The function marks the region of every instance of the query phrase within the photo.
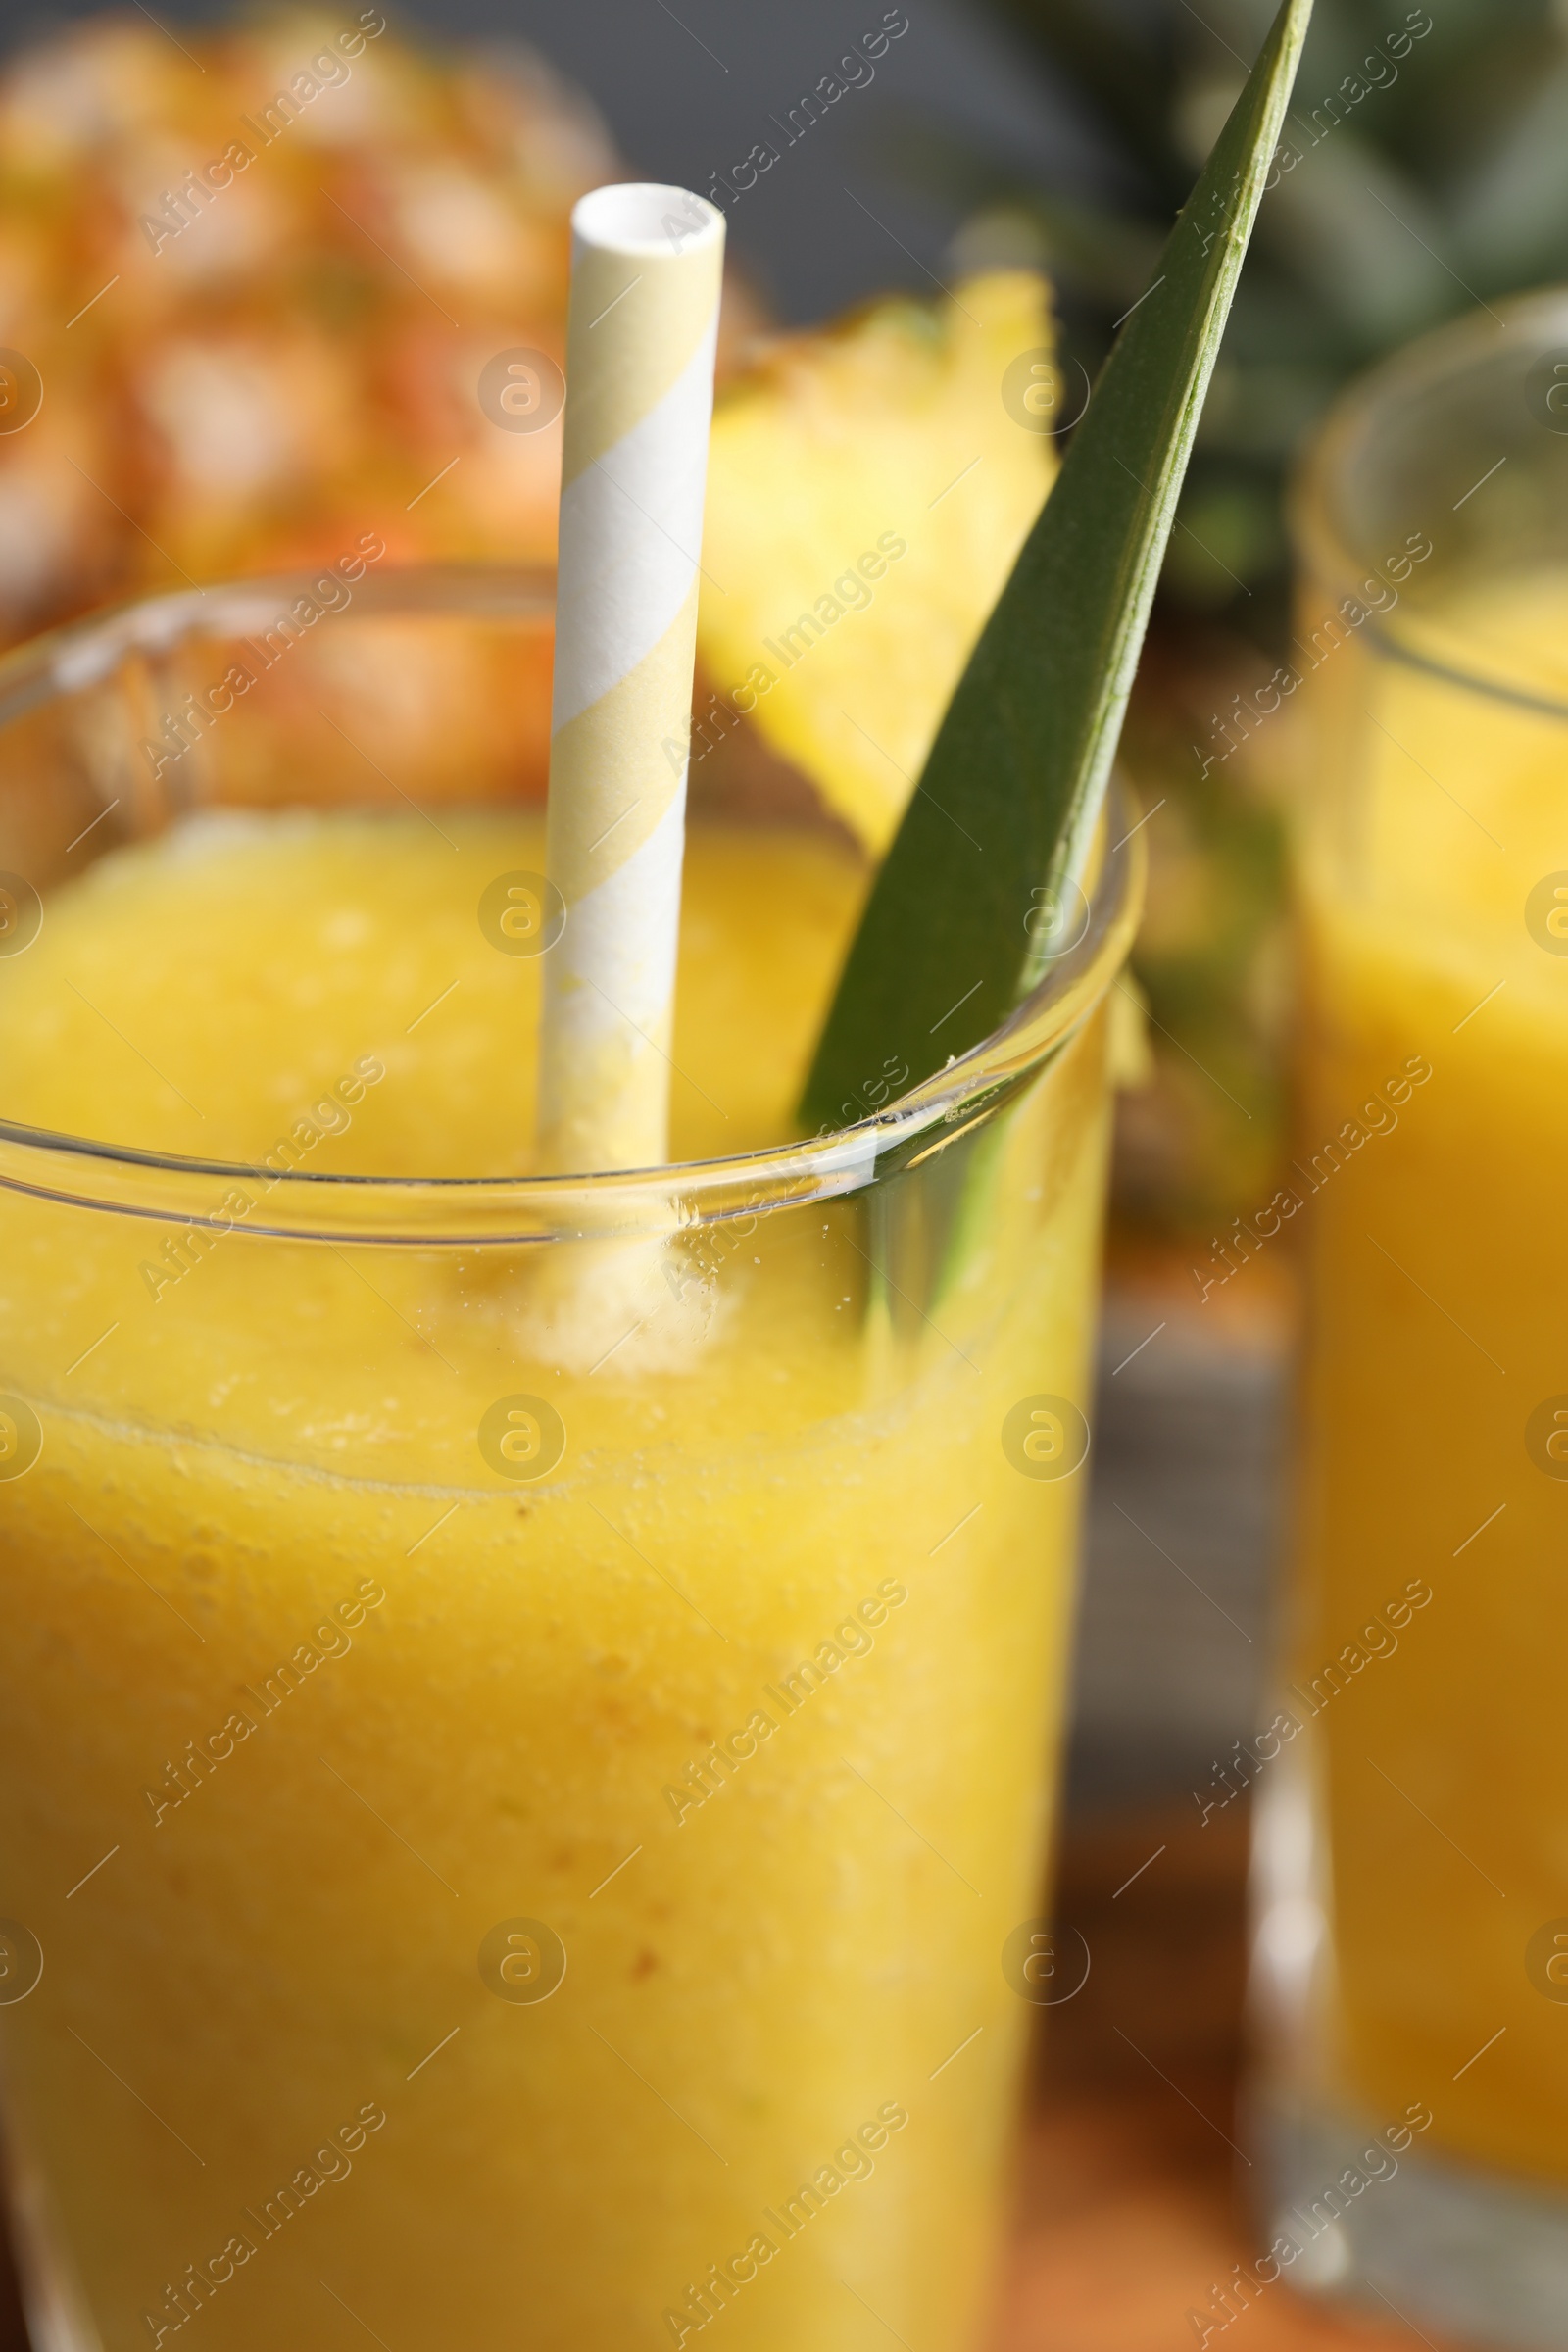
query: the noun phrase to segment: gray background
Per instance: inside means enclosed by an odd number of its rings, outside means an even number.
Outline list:
[[[979,7],[947,0],[907,0],[909,30],[891,44],[869,84],[851,91],[731,210],[730,239],[775,309],[789,320],[807,319],[892,285],[929,289],[959,219],[956,204],[916,194],[889,152],[919,121],[963,131],[993,157],[1090,168],[1084,140],[1024,51],[1014,46]],[[382,3],[391,23],[440,37],[525,40],[592,96],[630,166],[650,177],[707,189],[710,173],[744,158],[779,117],[835,65],[847,44],[880,24],[888,0],[430,0],[413,7]],[[6,44],[58,29],[94,7],[25,8],[0,4],[0,41]],[[228,13],[196,0],[147,0],[158,21],[173,28]],[[346,23],[364,0],[341,0]]]

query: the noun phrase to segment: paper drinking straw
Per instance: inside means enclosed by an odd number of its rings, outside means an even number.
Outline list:
[[[574,208],[546,867],[567,909],[564,932],[546,960],[540,1060],[537,1165],[555,1173],[657,1165],[667,1155],[669,1059],[702,524],[724,234],[723,217],[703,199],[672,186],[633,184],[601,187]]]

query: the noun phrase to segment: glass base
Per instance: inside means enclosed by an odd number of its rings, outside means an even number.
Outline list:
[[[51,2197],[40,2173],[12,2133],[0,2148],[0,2228],[8,2228],[19,2294],[26,2326],[26,2343],[31,2352],[103,2352],[103,2346],[58,2227]]]
[[[1378,2130],[1333,2112],[1276,2108],[1259,2114],[1256,2141],[1266,2153],[1266,2238],[1290,2237],[1302,2251],[1284,2275],[1300,2290],[1348,2300],[1383,2318],[1391,2315],[1510,2352],[1568,2352],[1568,2197],[1516,2179],[1423,2151],[1417,2142],[1398,2156],[1396,2174],[1369,2181],[1353,2197],[1329,2190],[1378,2138]]]

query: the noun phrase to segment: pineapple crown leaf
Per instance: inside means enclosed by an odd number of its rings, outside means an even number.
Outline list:
[[[1258,60],[1165,247],[1156,275],[1128,318],[1074,435],[1056,482],[971,656],[869,899],[831,1007],[802,1103],[805,1124],[836,1127],[863,1114],[859,1089],[894,1056],[917,1083],[987,1036],[1040,975],[1052,933],[1040,912],[1072,897],[1087,861],[1196,428],[1292,86],[1312,0],[1284,0]]]

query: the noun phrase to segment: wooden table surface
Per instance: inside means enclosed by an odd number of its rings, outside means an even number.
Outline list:
[[[1088,1938],[1093,1965],[1081,1994],[1052,2012],[1038,2054],[1019,2169],[1014,2226],[988,2352],[1194,2352],[1199,2336],[1188,2315],[1261,2246],[1247,2214],[1246,2170],[1232,2150],[1242,1991],[1245,1823],[1214,1820],[1203,1830],[1190,1809],[1120,1818],[1074,1832],[1062,1856],[1057,1915]],[[1451,2352],[1430,2329],[1365,2320],[1299,2296],[1281,2281],[1209,2341],[1210,2352]],[[12,2285],[0,2267],[0,2352],[28,2352]]]
[[[1235,1816],[1200,1827],[1192,1807],[1083,1828],[1069,1837],[1061,1859],[1057,1917],[1086,1936],[1094,1959],[1088,1982],[1076,1999],[1046,2014],[1022,2156],[1015,2225],[990,2352],[1196,2352],[1200,2335],[1188,2314],[1204,2311],[1237,2263],[1251,2265],[1266,2242],[1248,2210],[1248,2169],[1230,2144],[1241,2136],[1234,2113],[1242,2041],[1246,1823]],[[1210,2352],[1451,2352],[1431,2328],[1371,2318],[1299,2295],[1281,2280],[1208,2340]]]

